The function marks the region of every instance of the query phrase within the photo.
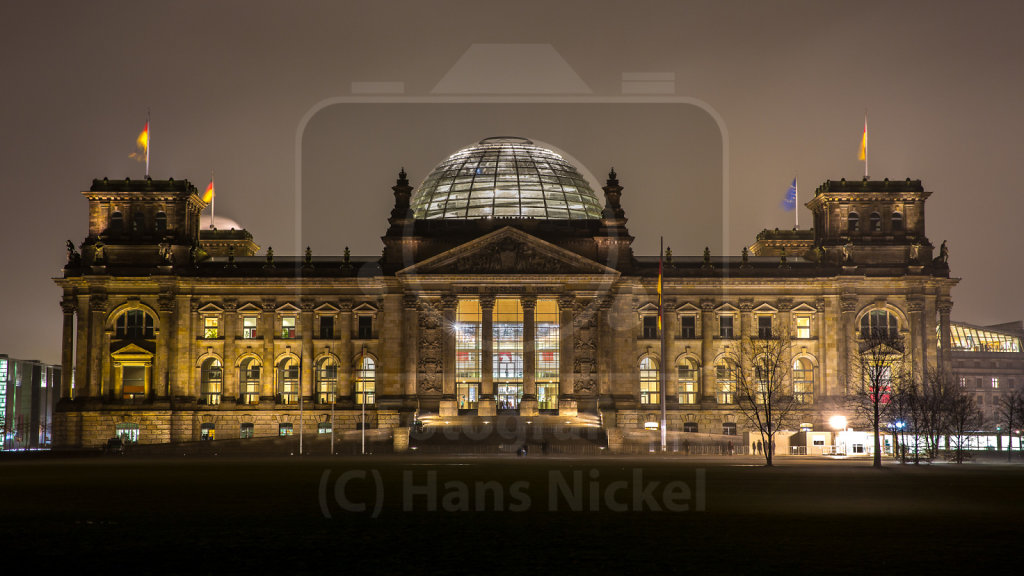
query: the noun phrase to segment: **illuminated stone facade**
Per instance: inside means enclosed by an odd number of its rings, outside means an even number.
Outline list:
[[[65,378],[55,424],[57,446],[95,446],[118,433],[146,443],[298,433],[298,425],[311,434],[328,425],[333,406],[336,430],[357,428],[364,401],[370,428],[409,427],[416,414],[557,414],[567,417],[600,415],[608,429],[640,429],[657,420],[662,392],[666,394],[669,429],[716,434],[743,432],[747,427],[720,366],[722,359],[769,326],[792,341],[794,392],[801,398],[801,420],[821,429],[847,387],[848,364],[862,321],[875,310],[894,320],[906,342],[916,372],[950,359],[940,356],[939,338],[948,344],[952,286],[944,251],[936,255],[924,231],[925,192],[919,181],[827,181],[807,205],[814,214],[815,230],[798,234],[764,231],[748,256],[674,256],[665,262],[664,287],[666,355],[663,359],[656,325],[658,256],[634,256],[617,175],[608,174],[600,216],[590,215],[597,195],[571,178],[559,180],[558,206],[533,217],[521,216],[546,199],[548,175],[537,169],[536,187],[516,190],[500,161],[488,166],[484,155],[475,167],[460,166],[449,181],[431,180],[431,202],[417,197],[403,172],[392,189],[395,199],[381,257],[251,255],[256,248],[249,234],[209,235],[199,230],[199,214],[206,206],[188,181],[95,181],[87,193],[91,225],[80,252],[71,245],[65,275],[55,281],[64,290],[63,367],[76,378]],[[511,217],[473,217],[474,196],[458,197],[460,174],[493,176],[491,189],[467,185],[497,211],[512,185],[521,212]],[[432,202],[444,190],[459,202],[461,214],[450,218]],[[663,392],[655,375],[667,360],[668,382]],[[417,206],[432,217],[417,218]]]

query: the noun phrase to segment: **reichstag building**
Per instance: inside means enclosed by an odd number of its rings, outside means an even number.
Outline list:
[[[57,283],[62,289],[64,375],[54,428],[55,447],[91,447],[119,434],[141,443],[272,436],[356,429],[365,413],[369,428],[404,428],[423,415],[557,415],[566,418],[596,417],[607,428],[642,429],[660,421],[660,403],[665,399],[670,431],[734,435],[749,428],[736,402],[736,377],[727,360],[747,340],[780,334],[791,341],[789,382],[803,422],[820,430],[848,388],[851,355],[864,331],[880,327],[902,334],[915,371],[950,362],[951,280],[944,250],[936,250],[925,234],[925,201],[930,195],[919,180],[828,180],[806,205],[813,214],[813,230],[765,230],[739,255],[665,255],[663,268],[664,354],[658,324],[659,255],[634,255],[627,220],[629,203],[651,201],[627,193],[612,170],[599,194],[563,156],[523,138],[484,138],[444,159],[416,188],[399,173],[381,256],[262,255],[246,230],[200,229],[200,213],[208,206],[188,180],[95,180],[84,194],[89,204],[88,233],[81,244],[68,243],[68,263]],[[663,367],[669,375],[663,387],[658,376]]]

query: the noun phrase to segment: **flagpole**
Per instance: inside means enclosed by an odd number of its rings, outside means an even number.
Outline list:
[[[303,392],[302,388],[304,351],[300,350],[300,359],[299,366],[300,370],[298,387],[299,391],[299,406],[300,410],[299,425],[300,434],[299,443],[299,455],[301,456],[303,452],[303,432],[304,428],[303,413]]]
[[[867,122],[867,113],[865,110],[864,133],[864,176],[865,180],[868,179],[869,172],[868,167],[868,142],[867,135],[868,131]]]
[[[667,451],[667,433],[666,394],[667,372],[666,329],[664,320],[663,291],[662,281],[663,275],[663,264],[664,248],[663,237],[660,237],[659,246],[658,306],[660,334],[661,361],[659,374],[660,394],[660,444],[662,453]]]
[[[215,230],[215,199],[216,195],[215,188],[215,180],[214,173],[215,172],[211,171],[211,183],[214,183],[214,192],[211,198],[211,222],[210,226],[211,230]]]
[[[794,202],[795,224],[795,228],[799,230],[799,214],[798,191],[798,178],[794,178]]]
[[[150,110],[151,109],[147,108],[146,134],[146,151],[145,166],[146,164],[145,173],[145,178],[149,178],[150,171],[149,168],[151,140],[150,113]]]

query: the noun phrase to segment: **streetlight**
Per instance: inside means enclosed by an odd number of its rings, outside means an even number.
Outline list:
[[[833,446],[834,452],[837,447],[839,438],[838,432],[846,429],[848,422],[846,417],[841,415],[834,415],[829,420],[829,425],[835,432],[836,441]],[[845,447],[843,453],[845,456]]]

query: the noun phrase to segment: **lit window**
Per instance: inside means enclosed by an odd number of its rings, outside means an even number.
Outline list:
[[[793,363],[793,372],[792,376],[794,391],[794,399],[797,403],[808,404],[812,403],[813,399],[814,375],[814,369],[812,364],[805,358],[796,358]]]
[[[317,403],[322,404],[327,404],[334,403],[335,399],[335,391],[338,378],[338,366],[333,357],[325,357],[318,362],[316,372]]]
[[[318,422],[318,434],[332,434],[332,424],[329,420],[324,422]]]
[[[660,404],[659,390],[660,392],[658,365],[650,356],[643,358],[640,363],[640,398],[641,404]]]
[[[697,400],[697,370],[692,360],[683,359],[678,367],[678,402],[681,404],[696,404]]]
[[[242,339],[253,339],[257,338],[257,318],[252,316],[247,316],[242,319],[243,330]]]
[[[376,372],[374,359],[364,354],[359,362],[357,372],[355,391],[355,400],[357,405],[365,404],[370,405],[375,404],[375,376]]]
[[[281,322],[282,329],[281,336],[284,339],[292,339],[296,337],[296,328],[295,317],[282,317]]]
[[[122,393],[124,399],[131,399],[145,396],[148,371],[148,367],[143,364],[123,364],[121,368],[122,382]]]
[[[210,405],[220,404],[223,378],[223,368],[220,360],[215,358],[207,358],[201,366],[200,403]]]
[[[991,380],[991,386],[994,390],[999,388],[999,381],[998,377],[992,377]]]
[[[245,404],[258,404],[260,393],[261,365],[259,360],[253,357],[249,357],[242,360],[239,366],[239,384],[243,402]]]
[[[219,336],[219,319],[216,317],[204,317],[204,339],[217,339]]]
[[[680,339],[696,339],[696,316],[692,315],[687,315],[685,316],[681,316],[679,320],[681,326]]]
[[[810,316],[803,315],[796,317],[796,337],[799,339],[809,339],[811,330],[810,331],[811,320]]]
[[[733,324],[733,316],[729,315],[724,315],[719,317],[720,331],[720,338],[725,339],[731,339],[734,337]]]
[[[279,426],[279,436],[293,436],[293,423],[280,423]]]
[[[536,377],[538,409],[558,409],[559,372],[560,368],[560,347],[559,309],[557,301],[553,299],[538,298],[535,311],[535,328],[536,362],[537,372]]]
[[[215,425],[211,423],[205,423],[201,425],[200,435],[200,439],[204,441],[210,441],[215,439]]]
[[[460,299],[457,306],[456,317],[456,322],[454,326],[456,354],[456,395],[459,409],[476,409],[478,405],[479,388],[481,377],[480,357],[481,349],[481,332],[482,312],[478,299]]]
[[[299,395],[299,368],[298,361],[292,357],[286,357],[280,361],[277,368],[278,383],[278,393],[279,401],[283,404],[290,404],[297,403]]]
[[[121,439],[123,443],[127,444],[132,443],[137,443],[139,439],[139,425],[136,423],[123,422],[115,424],[115,436]]]
[[[240,439],[247,439],[254,437],[254,423],[242,423],[240,426]]]
[[[719,404],[732,404],[734,401],[734,397],[736,381],[736,375],[734,367],[730,365],[728,361],[724,360],[716,364],[716,380],[718,388],[717,393],[717,400]]]

